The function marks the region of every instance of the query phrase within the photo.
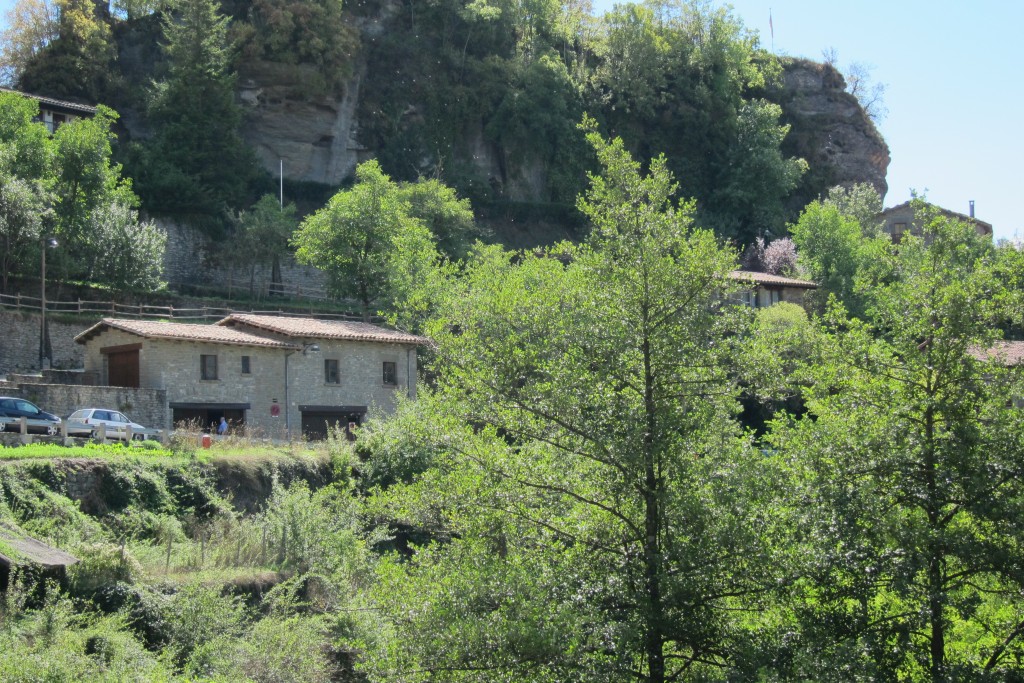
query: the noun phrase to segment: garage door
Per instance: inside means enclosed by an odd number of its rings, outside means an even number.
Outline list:
[[[334,428],[344,429],[350,422],[354,422],[358,425],[364,420],[367,408],[366,406],[306,406],[300,405],[302,434],[307,440],[326,440],[329,429]]]
[[[132,345],[128,346],[100,349],[107,359],[107,385],[112,386],[134,388],[140,387],[139,355],[139,345]]]

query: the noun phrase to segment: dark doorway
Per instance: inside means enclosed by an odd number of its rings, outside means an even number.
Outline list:
[[[238,404],[194,404],[172,403],[172,418],[175,428],[188,427],[194,426],[198,429],[212,433],[216,431],[216,427],[222,416],[227,420],[232,430],[245,426],[245,412],[249,404],[242,405]]]
[[[360,425],[365,418],[367,406],[300,406],[302,435],[308,440],[325,440],[331,428],[345,429],[350,422]]]

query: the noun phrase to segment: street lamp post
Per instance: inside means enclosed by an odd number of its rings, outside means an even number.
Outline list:
[[[41,319],[39,353],[39,364],[41,370],[48,369],[50,360],[47,353],[46,298],[45,290],[46,280],[46,253],[49,248],[55,248],[58,244],[57,239],[51,236],[41,238],[41,282],[40,299]]]

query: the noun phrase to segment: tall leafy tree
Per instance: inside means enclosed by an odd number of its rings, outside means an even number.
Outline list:
[[[861,322],[834,306],[825,322],[824,361],[810,368],[805,394],[808,418],[780,423],[774,437],[781,452],[804,468],[805,484],[794,489],[806,558],[806,580],[798,585],[796,614],[804,626],[792,644],[789,677],[858,680],[1014,680],[1024,656],[1024,564],[1020,550],[1024,535],[1020,517],[1024,504],[1024,415],[1013,405],[1024,389],[1019,373],[999,351],[997,323],[1021,316],[1020,294],[1006,284],[1004,256],[966,225],[933,212],[922,215],[924,238],[910,237],[881,257],[879,272],[862,283],[865,315]]]
[[[221,14],[218,0],[177,0],[163,16],[163,48],[167,61],[167,75],[154,87],[149,114],[156,132],[152,142],[136,153],[132,170],[140,194],[151,211],[190,216],[214,232],[221,225],[227,209],[244,205],[249,183],[255,173],[255,156],[240,137],[241,111],[235,100],[235,77],[231,67],[231,48],[228,38],[229,18]]]
[[[438,260],[434,238],[421,220],[411,215],[409,204],[402,199],[397,185],[384,173],[376,161],[368,161],[356,168],[356,185],[336,194],[325,207],[303,221],[293,239],[297,260],[325,269],[336,294],[357,300],[366,321],[373,313],[390,308],[399,294],[394,286],[406,274],[425,268]]]
[[[100,105],[95,117],[75,120],[58,128],[53,137],[53,159],[48,184],[53,197],[54,220],[53,233],[65,247],[55,251],[53,261],[59,276],[66,279],[71,276],[90,277],[91,255],[103,247],[96,242],[97,235],[91,220],[95,210],[116,203],[129,207],[136,207],[138,200],[132,189],[131,182],[121,176],[121,166],[112,162],[111,144],[115,137],[110,128],[117,117],[116,112]]]
[[[29,44],[34,47],[44,40],[48,41],[19,67],[18,84],[23,90],[60,97],[76,98],[95,103],[105,91],[111,72],[111,64],[116,57],[116,50],[112,40],[110,27],[98,11],[94,0],[54,0],[58,10],[57,35],[55,39],[48,35],[48,19],[51,15],[45,5],[32,10],[29,16],[40,23],[31,25],[36,36],[30,39]],[[28,46],[22,46],[21,52],[32,51]]]
[[[28,259],[28,255],[34,253],[33,247],[39,243],[43,222],[42,217],[46,215],[45,194],[39,182],[4,174],[0,176],[0,291],[7,292],[9,278]]]
[[[797,248],[800,265],[819,286],[812,296],[812,303],[820,313],[824,311],[830,296],[834,296],[852,315],[863,316],[867,304],[864,291],[857,288],[857,279],[865,276],[891,248],[890,241],[879,233],[877,217],[882,205],[875,190],[864,184],[848,190],[840,187],[833,188],[825,199],[815,201],[805,207],[796,223],[789,227]]]
[[[51,0],[17,0],[7,11],[4,17],[4,27],[0,35],[0,81],[9,86],[16,84],[27,66],[50,42],[57,38],[59,14],[57,4]]]
[[[438,250],[449,259],[462,259],[468,254],[473,241],[480,235],[480,229],[475,223],[473,211],[468,199],[460,198],[454,190],[437,179],[421,179],[416,182],[399,183],[398,194],[409,206],[410,213],[423,221],[425,225],[436,238]]]
[[[162,287],[163,258],[166,246],[166,234],[150,221],[140,221],[136,209],[119,202],[113,201],[94,210],[91,218],[93,253],[93,259],[91,272],[93,279],[104,284],[117,294],[132,292],[151,292]]]
[[[247,211],[239,213],[233,233],[223,246],[230,262],[239,264],[249,269],[249,297],[255,296],[255,275],[257,266],[261,265],[270,266],[272,273],[272,283],[280,283],[280,259],[288,252],[290,239],[298,225],[295,204],[289,204],[282,207],[277,197],[270,195],[265,195]]]
[[[592,129],[588,132],[603,169],[579,207],[593,222],[592,238],[581,248],[564,245],[541,254],[511,254],[492,247],[479,251],[428,327],[437,347],[438,393],[431,398],[432,466],[410,485],[394,487],[378,508],[444,539],[446,543],[417,549],[408,565],[385,565],[378,597],[396,632],[367,661],[375,680],[665,681],[720,673],[738,648],[745,595],[762,588],[760,572],[767,566],[765,541],[774,533],[763,499],[770,496],[769,462],[749,451],[734,419],[737,408],[728,335],[740,328],[739,311],[721,304],[736,257],[709,232],[692,226],[693,203],[672,201],[675,185],[661,157],[645,176],[619,140],[606,142]]]

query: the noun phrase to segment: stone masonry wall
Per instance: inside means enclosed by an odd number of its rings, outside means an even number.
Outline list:
[[[30,400],[42,409],[65,418],[77,409],[89,407],[116,409],[125,413],[136,422],[150,428],[165,429],[170,427],[166,405],[166,391],[162,389],[142,389],[114,387],[27,383],[5,386],[4,391]]]
[[[167,235],[167,243],[164,260],[164,277],[170,285],[202,285],[222,290],[232,289],[237,293],[248,292],[250,279],[248,271],[243,269],[230,269],[216,262],[216,246],[203,234],[189,227],[167,220],[157,220],[157,224]],[[323,272],[313,267],[298,264],[290,255],[281,259],[281,278],[287,292],[297,288],[322,295],[326,292],[327,278]],[[256,268],[254,281],[256,293],[267,293],[272,276],[270,267],[261,265]]]
[[[39,351],[40,319],[39,314],[0,310],[0,375],[19,371],[39,369]],[[55,320],[48,315],[48,324],[52,350],[52,367],[63,369],[83,368],[84,352],[82,346],[74,342],[74,337],[88,327],[82,323],[66,323]]]

